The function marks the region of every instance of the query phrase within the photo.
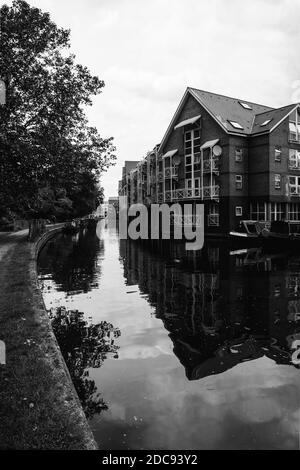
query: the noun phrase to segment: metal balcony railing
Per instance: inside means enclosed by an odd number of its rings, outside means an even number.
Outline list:
[[[164,168],[164,175],[165,179],[174,178],[178,176],[178,169],[175,167]]]
[[[218,160],[214,159],[210,159],[206,160],[203,160],[203,173],[210,173],[211,171],[215,173],[218,173],[219,171]]]
[[[202,192],[201,188],[194,188],[194,190],[190,188],[182,188],[180,189],[165,191],[165,201],[168,202],[174,200],[191,199],[198,198],[202,198]],[[219,185],[214,185],[212,186],[203,186],[203,199],[219,199]]]
[[[219,185],[213,185],[211,186],[204,186],[203,191],[203,198],[206,199],[218,199],[219,197],[220,189]]]
[[[203,221],[201,216],[193,215],[182,215],[174,214],[173,218],[174,224],[174,225],[185,226],[201,226],[203,225]]]
[[[296,133],[289,133],[289,142],[298,143],[300,144],[300,136],[298,133],[298,138]]]

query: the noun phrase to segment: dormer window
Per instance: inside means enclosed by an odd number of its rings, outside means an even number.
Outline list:
[[[242,125],[239,123],[235,121],[228,120],[228,121],[231,125],[233,127],[236,129],[240,129],[242,130],[244,129]]]
[[[239,101],[239,103],[243,108],[248,110],[252,110],[253,108],[247,103]]]

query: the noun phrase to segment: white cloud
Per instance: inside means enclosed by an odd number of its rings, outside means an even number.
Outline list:
[[[300,3],[293,0],[255,0],[243,3],[239,0],[211,0],[207,3],[196,0],[153,0],[149,2],[145,0],[85,0],[66,0],[59,2],[52,0],[32,0],[31,3],[51,13],[55,22],[60,25],[71,29],[72,50],[76,53],[78,59],[108,83],[102,94],[94,100],[94,107],[89,112],[91,119],[104,136],[114,136],[118,151],[118,164],[102,177],[107,196],[115,195],[124,160],[138,160],[161,139],[187,85],[280,107],[292,101],[292,83],[300,78],[300,68],[298,57]]]

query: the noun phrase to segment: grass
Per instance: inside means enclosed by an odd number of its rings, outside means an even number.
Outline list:
[[[6,365],[0,365],[0,449],[78,449],[95,448],[92,436],[89,430],[69,376],[61,357],[50,326],[36,282],[36,275],[31,246],[23,239],[15,244],[0,261],[0,339],[6,342]]]

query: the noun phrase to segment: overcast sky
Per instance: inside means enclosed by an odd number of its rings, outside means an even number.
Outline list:
[[[103,0],[29,0],[29,3],[51,13],[53,20],[60,26],[71,29],[72,52],[76,54],[78,60],[107,83],[102,93],[94,101],[94,105],[89,112],[91,123],[96,125],[103,137],[114,136],[117,149],[117,164],[102,177],[106,197],[117,195],[117,186],[124,160],[138,160],[160,141],[187,86],[198,88],[273,106],[281,106],[300,100],[300,63],[299,58],[300,36],[300,0]]]

